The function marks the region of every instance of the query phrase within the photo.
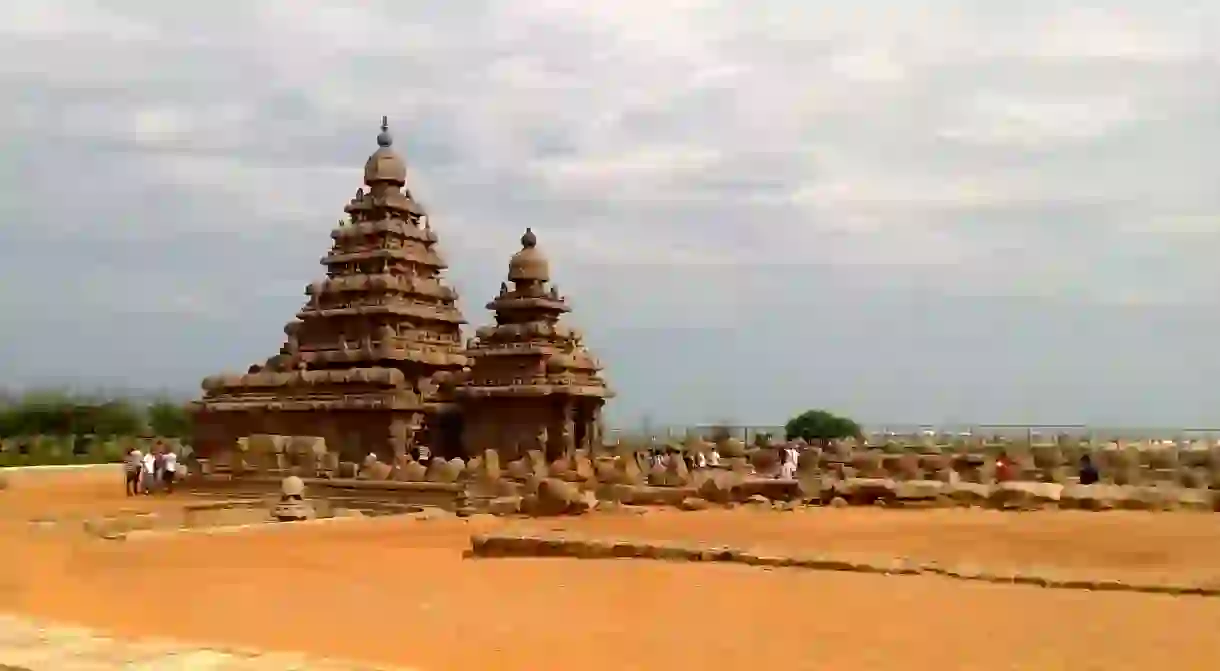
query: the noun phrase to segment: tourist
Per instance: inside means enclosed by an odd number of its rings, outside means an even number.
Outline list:
[[[163,443],[159,440],[154,443],[153,451],[154,457],[154,469],[153,486],[158,486],[163,482],[164,466],[164,459],[165,447]]]
[[[790,480],[795,478],[796,472],[796,460],[794,452],[791,448],[785,448],[780,451],[781,465],[778,478]]]
[[[1098,483],[1100,479],[1100,475],[1098,469],[1092,461],[1090,455],[1086,454],[1081,457],[1078,476],[1080,485],[1090,485]]]
[[[126,495],[131,496],[139,494],[141,489],[141,476],[143,460],[143,456],[138,448],[132,448],[128,453],[124,461],[124,466],[126,486]]]
[[[696,469],[703,469],[707,468],[708,464],[708,460],[707,455],[704,451],[700,451],[694,456],[694,461]]]
[[[709,452],[707,456],[707,466],[715,468],[720,466],[720,455],[717,448],[713,447]]]
[[[163,485],[167,493],[172,493],[173,489],[178,465],[177,461],[178,457],[172,449],[166,449],[162,457],[162,467],[161,476]]]
[[[148,452],[143,454],[141,461],[141,483],[142,493],[146,495],[150,495],[154,485],[156,458],[151,449]]]
[[[1012,480],[1014,475],[1014,464],[1009,458],[1005,451],[1001,451],[997,456],[995,463],[995,480],[998,482],[1004,482]]]

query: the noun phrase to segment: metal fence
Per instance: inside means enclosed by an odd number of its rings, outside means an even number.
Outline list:
[[[864,433],[872,441],[933,438],[947,440],[974,437],[1034,441],[1045,440],[1049,441],[1061,436],[1098,442],[1117,440],[1163,440],[1186,441],[1220,439],[1220,427],[1111,427],[1080,424],[1043,424],[1035,425],[1013,424],[943,424],[939,425],[893,424],[865,426]],[[750,444],[760,437],[784,438],[784,427],[780,425],[737,425],[715,424],[683,426],[642,424],[636,427],[621,427],[609,430],[610,438],[662,443],[686,440],[693,436],[705,440],[712,440],[718,436],[729,436]]]

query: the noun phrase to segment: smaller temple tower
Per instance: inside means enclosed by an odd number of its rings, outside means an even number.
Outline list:
[[[561,316],[571,310],[555,286],[549,286],[549,263],[537,246],[537,237],[528,227],[521,239],[522,248],[509,262],[508,279],[513,288],[502,282],[498,296],[486,306],[495,313],[495,325],[481,327],[467,345],[470,368],[455,390],[462,409],[464,450],[470,456],[495,448],[504,458],[515,459],[531,448],[544,451],[548,461],[572,454],[578,448],[589,448],[601,441],[601,414],[605,400],[613,396],[600,375],[601,365],[584,347],[580,332],[560,323]]]

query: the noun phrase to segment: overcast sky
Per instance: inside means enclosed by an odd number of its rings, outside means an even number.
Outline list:
[[[6,0],[0,14],[0,385],[165,388],[193,394],[204,374],[244,368],[276,351],[345,204],[357,188],[382,115],[388,115],[415,193],[429,211],[468,321],[481,324],[524,227],[533,226],[591,347],[608,363],[617,422],[777,424],[799,409],[826,406],[870,423],[1086,423],[1110,425],[1220,426],[1220,60],[1220,3],[1213,0],[801,2],[789,0],[562,0],[308,1]]]

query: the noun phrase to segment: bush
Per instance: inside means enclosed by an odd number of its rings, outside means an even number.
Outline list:
[[[148,424],[152,432],[159,436],[178,438],[186,438],[190,436],[192,427],[191,422],[191,416],[184,405],[165,400],[158,400],[150,405],[147,410]]]
[[[785,426],[785,435],[788,440],[801,439],[812,443],[825,444],[833,440],[848,438],[861,438],[863,433],[859,425],[851,419],[839,416],[824,410],[808,410],[790,419]]]
[[[31,436],[67,436],[92,434],[102,436],[133,435],[140,433],[144,426],[144,413],[142,409],[127,400],[115,399],[104,400],[78,397],[56,392],[32,392],[14,402],[0,408],[0,437]]]

